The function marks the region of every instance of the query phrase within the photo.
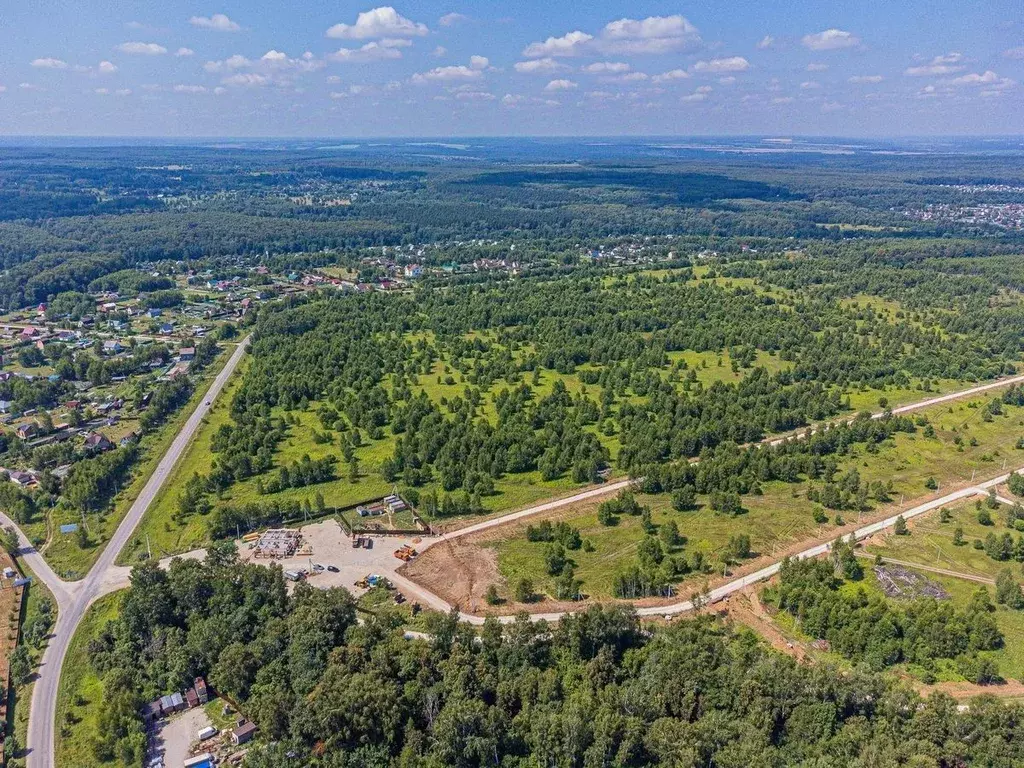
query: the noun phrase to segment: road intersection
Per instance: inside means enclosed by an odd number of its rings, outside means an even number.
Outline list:
[[[247,337],[240,343],[223,369],[217,374],[206,395],[174,440],[97,561],[83,580],[75,582],[62,581],[11,520],[0,512],[0,522],[17,530],[21,546],[19,557],[52,592],[58,607],[58,618],[40,664],[33,693],[27,742],[27,768],[52,768],[54,764],[54,733],[60,674],[72,637],[90,605],[99,597],[127,586],[131,568],[115,565],[116,559],[188,446],[206,415],[243,357],[249,341]],[[424,543],[423,549],[443,541],[462,537],[586,500],[615,493],[631,484],[631,480],[620,480],[584,490],[575,494],[470,525]],[[873,414],[872,418],[883,418],[887,413],[902,414],[1024,382],[1024,375],[1018,375]],[[1006,481],[1007,474],[924,503],[900,513],[906,520],[959,500],[987,493],[989,489]],[[717,601],[752,584],[771,578],[780,569],[780,561],[712,589],[705,599]],[[693,600],[684,600],[673,604],[640,607],[638,615],[671,617],[693,610]],[[897,514],[858,529],[850,535],[859,540],[893,525]],[[766,439],[761,445],[777,445],[788,439],[800,439],[820,428],[815,427],[785,436]],[[797,554],[798,558],[815,557],[828,552],[828,543],[813,546]],[[534,620],[558,621],[566,612],[530,614]],[[440,610],[450,610],[450,605],[432,593],[426,603]],[[419,585],[400,577],[400,586],[415,594],[425,592]],[[484,617],[460,612],[460,619],[475,625],[483,624]],[[499,618],[505,622],[515,620],[510,615]],[[198,552],[182,556],[202,555]]]

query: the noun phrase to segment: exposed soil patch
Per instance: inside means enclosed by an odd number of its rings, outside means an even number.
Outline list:
[[[486,605],[484,597],[489,585],[494,584],[500,585],[503,581],[497,565],[497,554],[493,549],[479,546],[465,539],[456,539],[437,543],[426,551],[423,555],[401,569],[404,575],[414,581],[425,586],[450,604],[468,612],[474,612]]]
[[[884,565],[875,566],[873,570],[885,595],[891,598],[911,599],[921,597],[929,597],[937,599],[949,599],[949,593],[940,585],[916,571],[910,570],[899,565],[889,563]]]

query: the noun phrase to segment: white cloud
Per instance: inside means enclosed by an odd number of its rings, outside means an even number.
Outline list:
[[[805,81],[799,84],[802,90],[812,90],[821,88],[820,84],[814,81]]]
[[[771,103],[779,105],[792,103],[795,99],[791,96],[783,96],[779,97],[776,97],[771,100]]]
[[[31,83],[27,82],[23,82],[18,85],[19,89],[29,91],[38,91],[42,90],[38,85]]]
[[[432,51],[432,55],[436,57],[442,57],[447,54],[447,49],[443,46],[438,46]]]
[[[805,47],[815,51],[824,51],[841,49],[853,47],[859,44],[860,40],[850,32],[834,28],[830,28],[818,33],[808,34],[802,38],[802,42]]]
[[[119,89],[114,91],[115,95],[120,96],[127,96],[132,94],[132,90],[127,88]]]
[[[960,71],[964,68],[961,63],[963,59],[962,53],[956,52],[952,52],[945,55],[936,56],[927,64],[910,67],[905,70],[904,74],[908,76],[933,76],[951,74]]]
[[[548,57],[524,61],[516,62],[513,67],[516,72],[527,74],[550,74],[565,69],[564,65],[552,58]]]
[[[411,45],[409,40],[398,38],[388,38],[377,41],[372,41],[356,49],[342,48],[326,57],[333,61],[341,63],[365,63],[402,58],[402,54],[399,48]]]
[[[0,93],[3,93],[7,91],[7,86],[5,85],[0,84]]]
[[[830,68],[828,64],[816,62],[811,62],[806,67],[806,71],[811,72],[819,72],[826,71]]]
[[[109,95],[110,91],[106,88],[96,88],[98,89],[94,89],[94,93],[98,95]]]
[[[776,44],[776,40],[773,36],[769,35],[765,35],[756,45],[756,49],[763,50],[771,48]]]
[[[460,91],[455,96],[456,99],[462,101],[489,101],[497,99],[494,95],[488,92],[472,90],[474,91]]]
[[[545,41],[532,43],[523,50],[523,56],[531,58],[576,56],[586,53],[627,54],[654,54],[693,49],[700,46],[702,42],[697,29],[684,16],[676,14],[671,16],[652,16],[640,20],[624,18],[606,24],[597,36],[578,30],[566,34],[560,37],[548,37]]]
[[[649,76],[643,72],[636,71],[602,78],[601,79],[606,82],[637,82],[649,80]]]
[[[1016,60],[1024,60],[1024,46],[1018,46],[1020,47],[1011,48],[1003,52],[1003,57]]]
[[[177,93],[186,93],[191,94],[206,93],[207,89],[206,86],[189,84],[178,84],[173,86],[172,90]]]
[[[557,79],[551,81],[545,86],[544,90],[548,92],[555,92],[572,90],[578,87],[577,83],[567,79]]]
[[[856,76],[851,76],[847,81],[852,84],[876,84],[882,82],[885,78],[881,75],[860,75]]]
[[[693,69],[696,72],[712,74],[720,74],[734,72],[742,72],[747,70],[750,66],[748,60],[741,56],[734,56],[732,57],[711,59],[706,61],[699,61],[694,64]]]
[[[133,42],[127,42],[119,45],[117,49],[126,54],[143,55],[161,55],[167,53],[167,49],[163,46],[155,43]]]
[[[590,74],[617,74],[629,72],[631,67],[628,63],[622,62],[597,62],[586,65],[581,68],[581,71]]]
[[[489,60],[486,56],[474,55],[470,57],[470,67],[475,70],[485,70],[489,65]]]
[[[223,78],[221,82],[224,85],[231,86],[254,87],[260,87],[268,85],[272,82],[270,77],[262,74],[254,73],[239,73]]]
[[[690,78],[689,73],[682,69],[677,68],[654,76],[652,80],[656,83],[676,81]]]
[[[445,27],[450,27],[464,21],[467,21],[469,17],[463,14],[455,12],[451,12],[441,16],[438,22],[439,25]]]
[[[174,55],[177,57],[186,57],[194,55],[195,51],[187,47],[179,47]]]
[[[549,37],[545,41],[532,43],[524,49],[523,55],[529,58],[574,56],[580,54],[582,46],[594,39],[592,35],[577,30],[560,37]]]
[[[236,32],[241,31],[242,27],[223,13],[216,13],[209,17],[197,16],[192,16],[189,20],[190,24],[198,28],[212,31],[227,32]]]
[[[118,70],[117,66],[110,61],[104,60],[99,63],[97,67],[97,71],[101,74],[112,74]]]
[[[244,56],[239,54],[235,54],[225,60],[221,61],[209,61],[204,64],[204,69],[208,72],[220,72],[234,70],[251,67],[253,62]]]
[[[713,90],[710,86],[701,86],[692,93],[680,98],[682,102],[700,102],[706,100],[708,96]]]
[[[359,13],[355,24],[335,24],[326,31],[327,37],[345,39],[393,38],[421,36],[427,34],[429,30],[424,24],[415,22],[398,14],[393,7],[386,6]]]
[[[736,77],[732,76],[726,76],[718,79],[718,82],[723,85],[732,85],[737,81]]]
[[[611,52],[639,54],[650,53],[663,53],[683,49],[692,49],[702,43],[698,31],[683,15],[676,14],[671,16],[654,16],[639,20],[624,18],[607,24],[602,31],[600,41],[600,49]]]
[[[417,73],[412,76],[413,83],[422,84],[432,82],[447,82],[465,80],[472,80],[479,79],[483,74],[483,70],[462,65],[452,66],[438,67],[423,73]]]
[[[48,57],[44,58],[37,58],[31,62],[31,66],[36,68],[51,69],[65,69],[69,66],[65,61],[55,58]]]
[[[1002,77],[989,69],[983,73],[972,73],[957,77],[947,81],[949,85],[956,87],[969,86],[983,86],[988,90],[1002,90],[1013,86],[1016,82],[1008,78]]]

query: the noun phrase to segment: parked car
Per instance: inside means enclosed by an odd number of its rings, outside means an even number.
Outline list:
[[[338,573],[340,570],[337,566],[331,565],[326,566],[327,571],[334,573]]]

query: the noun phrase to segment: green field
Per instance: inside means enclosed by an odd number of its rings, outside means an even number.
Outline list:
[[[941,489],[970,481],[974,471],[979,481],[1003,472],[1004,460],[1009,469],[1024,465],[1024,453],[1014,447],[1023,433],[1024,409],[1008,407],[990,422],[983,419],[980,399],[932,407],[919,413],[935,425],[935,438],[926,438],[920,428],[913,434],[901,433],[882,444],[877,453],[869,453],[864,445],[855,445],[846,457],[838,457],[839,472],[856,467],[863,481],[893,481],[892,513],[903,497],[908,508],[913,500],[930,494],[925,482],[933,477]],[[682,551],[698,549],[714,562],[732,535],[749,534],[754,552],[768,554],[804,539],[832,535],[837,512],[824,509],[830,521],[820,526],[812,520],[816,504],[807,499],[808,482],[790,484],[779,482],[764,483],[762,496],[750,494],[740,498],[746,512],[732,518],[712,511],[703,497],[698,500],[704,505],[696,512],[678,512],[672,509],[668,495],[638,496],[640,503],[650,505],[655,526],[673,519],[687,542]],[[636,546],[645,536],[639,517],[620,517],[617,526],[606,527],[597,522],[595,502],[575,510],[563,510],[550,516],[580,529],[582,537],[593,542],[594,552],[569,552],[587,594],[597,599],[611,597],[611,587],[617,573],[634,561]],[[498,553],[498,567],[508,586],[525,577],[532,579],[539,590],[551,593],[554,578],[545,575],[544,544],[525,540],[525,526],[518,526],[503,539],[483,542]],[[847,526],[858,519],[857,511],[838,512]],[[873,509],[860,513],[865,516],[882,514],[883,506],[872,500]],[[686,581],[704,580],[707,575],[691,574]],[[953,441],[962,436],[961,447]]]
[[[983,541],[989,533],[1001,534],[1009,530],[1015,539],[1022,534],[1006,525],[1005,505],[991,511],[983,501],[982,508],[990,512],[993,525],[983,525],[978,522],[978,513],[975,500],[949,507],[951,519],[942,524],[938,510],[911,521],[911,534],[907,536],[888,535],[868,542],[865,546],[866,552],[913,563],[993,579],[1000,570],[1009,567],[1016,573],[1020,570],[1014,561],[1001,562],[993,559],[972,544],[975,540]],[[959,527],[963,530],[964,543],[959,546],[953,543],[954,530]]]
[[[99,599],[89,608],[72,639],[62,671],[56,709],[55,736],[55,764],[88,768],[104,764],[97,761],[92,746],[92,741],[98,731],[99,724],[100,704],[103,698],[103,684],[89,660],[87,649],[90,641],[101,633],[108,621],[115,619],[119,611],[120,596],[116,593]]]

